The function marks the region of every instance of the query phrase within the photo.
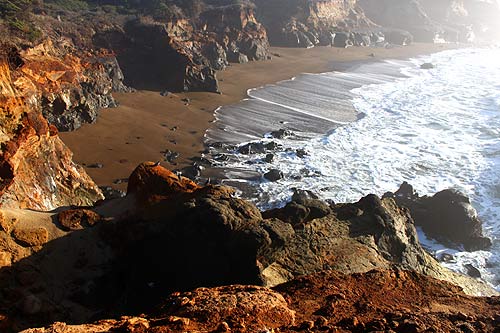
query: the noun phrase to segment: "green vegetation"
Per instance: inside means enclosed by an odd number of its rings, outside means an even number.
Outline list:
[[[30,22],[29,17],[31,10],[34,5],[40,5],[41,3],[36,0],[0,0],[0,17],[1,23],[6,24],[10,30],[22,34],[30,41],[34,41],[41,36],[41,31],[38,29]]]

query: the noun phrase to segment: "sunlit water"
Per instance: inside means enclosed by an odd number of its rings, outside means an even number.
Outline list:
[[[464,264],[469,263],[480,269],[485,279],[500,289],[500,165],[500,48],[495,48],[450,50],[408,61],[391,61],[361,66],[349,73],[306,74],[295,79],[249,91],[250,98],[237,105],[221,108],[217,113],[217,129],[207,132],[207,143],[222,142],[242,145],[251,141],[262,141],[263,133],[282,128],[294,130],[295,136],[282,139],[268,138],[263,140],[279,143],[282,147],[276,151],[272,163],[263,163],[264,154],[239,154],[231,147],[213,149],[211,154],[226,153],[225,161],[219,163],[219,170],[229,178],[226,182],[241,189],[241,195],[251,197],[263,208],[280,205],[290,198],[292,188],[300,188],[314,191],[323,198],[341,202],[355,201],[369,193],[382,194],[387,191],[395,191],[404,180],[410,182],[421,195],[434,193],[446,188],[458,188],[469,195],[483,222],[485,233],[494,239],[491,252],[481,251],[471,253],[448,249],[420,235],[421,242],[436,251],[453,253],[458,261],[447,266],[455,270],[465,272]],[[273,168],[281,170],[285,177],[277,182],[266,181],[260,175]],[[353,106],[360,116],[358,121],[348,122],[346,115],[351,114]],[[431,61],[436,68],[428,70],[420,69],[420,64]],[[308,155],[301,157],[297,156],[297,149],[303,149]]]

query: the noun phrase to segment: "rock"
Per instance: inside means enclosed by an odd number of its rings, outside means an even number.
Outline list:
[[[305,158],[303,157],[308,156],[308,154],[306,150],[304,149],[297,149],[296,151],[296,155],[300,158]]]
[[[102,198],[101,192],[81,167],[73,162],[71,153],[58,136],[55,128],[49,125],[40,112],[34,106],[24,103],[32,98],[26,95],[28,91],[36,94],[37,90],[33,83],[22,79],[17,80],[15,86],[11,78],[24,75],[20,73],[11,73],[7,62],[0,60],[0,86],[4,87],[0,93],[0,102],[2,106],[0,131],[2,135],[2,153],[0,157],[0,165],[3,180],[0,186],[0,204],[6,208],[26,208],[40,210],[51,210],[59,206],[80,205],[90,205]],[[27,70],[28,67],[22,67],[17,70]],[[54,89],[58,88],[59,83],[55,82]],[[35,103],[37,96],[32,96]],[[30,55],[30,57],[39,58],[38,56]],[[4,58],[0,51],[0,59]],[[46,71],[39,74],[45,75]],[[52,87],[43,87],[47,89]]]
[[[4,268],[2,267],[7,267],[11,265],[12,261],[12,257],[11,253],[4,251],[0,251],[0,269]]]
[[[461,244],[468,251],[487,249],[491,246],[491,240],[483,236],[482,229],[482,224],[477,215],[468,198],[463,194],[455,190],[444,190],[435,194],[433,197],[419,197],[413,190],[410,184],[404,183],[401,187],[395,194],[394,199],[401,205],[409,208],[416,224],[422,227],[423,230],[428,236],[444,242],[450,245],[457,244]]]
[[[260,154],[265,153],[269,151],[273,151],[277,150],[280,146],[276,143],[273,141],[269,142],[254,142],[243,145],[238,148],[238,152],[242,154]]]
[[[39,246],[43,245],[48,242],[49,235],[47,229],[43,227],[28,228],[24,228],[16,227],[13,231],[12,235],[13,235],[14,239],[22,245],[26,247],[32,247]]]
[[[353,45],[350,34],[345,32],[338,32],[335,34],[333,46],[335,47],[346,48]]]
[[[464,267],[466,270],[468,275],[474,278],[481,278],[481,273],[477,268],[470,264],[465,264]]]
[[[166,197],[175,196],[181,193],[189,193],[199,188],[195,183],[188,179],[183,177],[180,177],[153,162],[145,162],[138,166],[133,172],[129,178],[127,190],[127,195],[134,194],[138,200],[143,202],[155,197]]]
[[[274,182],[279,180],[283,178],[284,176],[282,172],[280,170],[276,169],[271,169],[271,170],[264,174],[264,178],[270,181]]]
[[[162,152],[163,155],[164,153],[165,160],[169,162],[170,163],[174,163],[175,159],[176,159],[179,157],[179,153],[177,152],[172,151],[168,149]]]
[[[62,211],[57,215],[58,221],[64,230],[68,231],[72,231],[82,229],[89,226],[91,227],[97,224],[102,220],[101,216],[93,211],[86,209],[72,209],[68,210]]]
[[[291,136],[293,134],[290,130],[284,129],[280,129],[275,131],[270,132],[270,136],[273,138],[279,139],[283,139],[283,138]]]
[[[259,331],[264,327],[269,330],[285,327],[293,326],[295,322],[295,312],[290,310],[286,301],[280,294],[266,288],[251,286],[225,286],[210,289],[203,288],[169,297],[164,303],[161,312],[170,314],[189,319],[190,323],[186,329],[191,331],[203,326],[205,331],[228,332],[243,326],[246,330],[255,332]]]
[[[264,159],[265,162],[268,163],[272,163],[274,159],[275,155],[271,153],[268,154],[267,153]]]
[[[412,43],[413,41],[413,36],[407,31],[399,29],[389,29],[391,30],[385,32],[385,38],[388,43],[398,45],[408,45]]]
[[[423,69],[432,69],[436,67],[431,63],[422,63],[424,64],[420,65],[420,68]]]

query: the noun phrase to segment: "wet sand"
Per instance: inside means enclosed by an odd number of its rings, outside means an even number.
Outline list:
[[[317,73],[335,70],[346,70],[357,62],[374,61],[382,59],[402,59],[414,56],[434,53],[457,45],[415,44],[408,46],[388,49],[378,48],[352,48],[344,49],[325,47],[318,47],[310,49],[272,48],[273,60],[240,64],[233,64],[224,71],[218,73],[222,94],[199,92],[170,94],[162,97],[158,91],[141,91],[125,94],[113,94],[120,106],[116,108],[102,110],[96,124],[87,124],[73,132],[60,133],[61,137],[73,152],[75,161],[85,166],[87,171],[99,186],[111,186],[122,190],[126,189],[126,180],[135,167],[143,161],[161,161],[162,165],[170,169],[177,169],[191,164],[193,157],[200,156],[204,149],[203,139],[206,129],[210,127],[213,120],[213,112],[218,106],[236,103],[245,97],[248,89],[270,84],[293,77],[301,73]],[[168,150],[179,153],[179,157],[172,163],[166,162],[164,153]],[[186,98],[190,99],[189,104],[182,100]]]

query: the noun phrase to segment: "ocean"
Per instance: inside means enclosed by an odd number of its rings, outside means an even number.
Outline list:
[[[262,209],[283,205],[290,199],[293,188],[312,190],[322,198],[340,202],[353,202],[370,193],[381,195],[388,191],[395,191],[404,180],[412,184],[420,195],[430,195],[447,188],[456,188],[469,195],[482,221],[485,234],[494,239],[491,251],[464,252],[459,249],[450,249],[428,238],[419,229],[419,238],[424,247],[438,254],[445,252],[455,255],[456,262],[443,264],[453,270],[466,273],[465,264],[470,264],[479,269],[484,279],[500,291],[500,149],[500,47],[485,47],[449,50],[404,61],[394,60],[354,64],[348,71],[317,74],[303,74],[295,78],[248,91],[248,98],[235,105],[225,106],[215,111],[216,123],[206,134],[206,142],[211,152],[205,156],[215,164],[209,173],[226,184],[237,188],[241,197],[250,198]],[[284,178],[274,182],[266,180],[262,175],[273,169],[281,171]],[[433,63],[434,69],[420,69],[422,63]],[[282,129],[280,135],[271,132]]]

